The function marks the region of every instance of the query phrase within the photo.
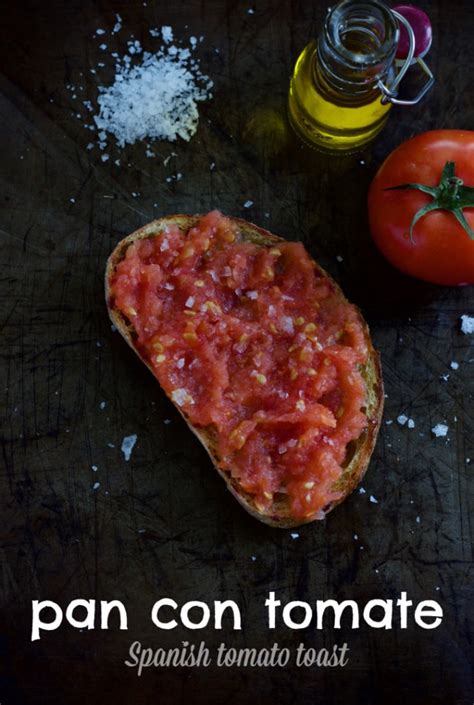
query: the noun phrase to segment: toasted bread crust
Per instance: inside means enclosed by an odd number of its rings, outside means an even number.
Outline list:
[[[384,392],[379,354],[373,348],[368,327],[359,310],[358,312],[365,335],[368,352],[368,362],[361,370],[367,388],[366,411],[368,422],[367,428],[356,441],[352,442],[350,456],[346,462],[343,473],[336,483],[334,489],[343,493],[339,499],[330,503],[319,515],[303,519],[296,519],[291,516],[288,503],[283,500],[276,501],[265,513],[257,509],[253,496],[243,491],[238,482],[230,474],[219,467],[219,461],[212,427],[197,429],[190,422],[185,412],[175,403],[177,409],[193,432],[202,443],[209,455],[217,472],[221,475],[230,491],[238,501],[253,517],[270,526],[281,528],[294,528],[317,519],[321,519],[355,489],[365,474],[374,448],[383,412]],[[153,221],[134,232],[119,242],[107,261],[105,276],[105,295],[110,318],[117,329],[130,346],[153,373],[151,365],[140,356],[134,344],[134,328],[114,305],[110,287],[110,283],[117,264],[122,260],[129,245],[138,240],[157,235],[168,225],[175,224],[185,233],[200,220],[200,215],[170,215]],[[247,221],[237,218],[229,218],[239,229],[242,240],[254,243],[263,247],[271,246],[284,240]],[[316,263],[317,270],[332,281],[342,299],[346,300],[342,291],[326,271]]]

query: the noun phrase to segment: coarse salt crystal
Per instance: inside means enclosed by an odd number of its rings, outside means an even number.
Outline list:
[[[297,532],[293,532],[291,533],[290,534],[291,538],[295,540],[299,538],[300,534]]]
[[[194,404],[194,400],[185,388],[174,389],[171,395],[172,401],[179,405],[177,406],[182,406],[186,404]]]
[[[450,364],[451,369],[456,370],[459,368],[459,363],[455,361],[452,361]]]
[[[407,424],[408,428],[412,429],[415,428],[415,423],[413,419],[409,418]]]
[[[195,298],[193,296],[189,296],[186,301],[185,304],[186,308],[192,308],[195,302]]]
[[[407,423],[408,419],[408,417],[404,414],[402,414],[397,417],[397,421],[400,425],[404,425]]]
[[[447,425],[446,424],[438,423],[431,429],[433,434],[437,437],[443,437],[447,435],[448,431],[449,430]]]
[[[259,292],[251,290],[253,291],[248,291],[246,295],[247,295],[248,298],[252,300],[256,300],[258,297],[258,293]]]
[[[185,363],[184,357],[177,360],[177,364],[176,362],[178,369],[182,369],[184,367]]]
[[[369,500],[372,503],[377,504],[378,502],[378,500],[372,495],[370,495]]]
[[[130,461],[131,454],[135,445],[137,440],[137,434],[132,434],[132,435],[124,437],[122,441],[121,448],[123,454],[126,462]]]
[[[466,335],[474,333],[474,317],[467,315],[462,315],[461,318],[461,331]]]
[[[164,26],[161,28],[161,32],[163,40],[166,44],[169,44],[173,39],[173,32],[171,27],[169,26]]]
[[[249,208],[253,206],[254,202],[250,200],[247,200],[244,204],[244,208]]]
[[[96,490],[100,488],[100,482],[95,482],[93,486],[93,490]]]
[[[166,282],[164,285],[164,287],[165,289],[171,291],[175,289],[174,285],[169,282]]]
[[[288,316],[282,316],[280,320],[280,325],[283,331],[290,334],[294,333],[294,329],[293,322],[292,318]]]

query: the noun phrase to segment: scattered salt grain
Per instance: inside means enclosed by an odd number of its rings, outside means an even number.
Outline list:
[[[294,333],[294,329],[293,322],[292,318],[288,316],[282,316],[280,320],[280,325],[283,331],[287,333],[292,334]]]
[[[452,361],[450,364],[451,369],[456,370],[459,368],[459,363],[455,361]]]
[[[120,16],[121,15],[116,14],[116,22],[112,30],[112,34],[116,34],[117,33],[121,30],[122,26],[122,20]]]
[[[461,331],[466,335],[474,333],[474,317],[467,315],[462,315],[461,318]]]
[[[212,162],[210,165],[210,169],[211,171],[215,169],[215,162]]]
[[[256,559],[256,556],[252,555],[254,556],[251,556],[251,560],[254,561],[256,561],[257,557]]]
[[[448,381],[450,376],[449,374],[446,374],[441,376],[441,379],[446,382]]]
[[[72,204],[76,203],[75,202],[75,198],[72,197],[69,199]]]
[[[407,424],[408,428],[412,429],[415,428],[415,423],[413,419],[409,418]]]
[[[164,26],[161,28],[161,32],[163,40],[166,44],[169,44],[173,39],[173,32],[171,27],[169,26]]]
[[[244,208],[249,208],[253,206],[254,202],[250,200],[248,200],[243,204]]]
[[[407,423],[408,419],[408,417],[404,414],[402,414],[397,417],[397,421],[400,425],[404,425]]]
[[[121,449],[125,459],[127,462],[130,460],[131,454],[135,445],[137,440],[137,434],[132,434],[132,435],[124,437],[122,442]]]
[[[447,435],[448,431],[448,426],[444,424],[440,423],[438,423],[431,429],[433,434],[437,437],[443,437]]]
[[[248,291],[246,295],[249,299],[254,300],[256,300],[258,297],[258,292],[253,290],[252,291]]]
[[[417,516],[416,519],[416,523],[420,523],[421,521],[420,516]]]
[[[93,490],[96,490],[100,488],[100,482],[95,482],[93,486]]]
[[[102,162],[105,162],[109,160],[109,155],[107,154],[102,154],[101,157]]]
[[[343,262],[343,257],[339,255],[338,256],[337,254],[336,259],[339,263]]]
[[[182,369],[184,367],[185,363],[184,357],[177,360],[177,364],[176,362],[178,369]]]
[[[107,45],[104,43],[99,46],[99,48],[103,51],[105,51],[107,49]]]
[[[372,495],[370,495],[369,500],[372,503],[377,504],[378,502],[378,500]]]
[[[169,250],[169,243],[167,239],[165,237],[160,244],[160,251],[165,251]]]
[[[292,532],[290,535],[293,540],[298,539],[300,536],[301,535],[297,532]]]
[[[359,494],[365,494],[366,492],[366,490],[362,487],[360,487],[359,490]]]
[[[354,534],[353,537],[356,542],[358,539],[358,534]]]
[[[94,465],[92,465],[91,468],[93,472],[97,472],[98,470],[98,466]]]
[[[171,419],[164,419],[163,423],[166,425],[170,424],[171,423]]]
[[[194,404],[194,400],[187,390],[183,388],[173,390],[171,397],[172,401],[176,403],[180,407],[186,404]]]
[[[101,401],[99,407],[102,410],[104,410],[106,406],[106,402],[105,401]]]
[[[185,303],[186,308],[192,308],[195,302],[195,298],[193,296],[189,296]]]
[[[103,29],[99,28],[96,31],[96,35],[103,35],[107,32]]]

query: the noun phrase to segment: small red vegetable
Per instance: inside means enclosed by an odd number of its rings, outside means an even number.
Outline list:
[[[372,236],[379,249],[395,267],[415,277],[434,283],[446,285],[474,284],[474,131],[438,130],[421,134],[405,142],[392,152],[379,169],[370,187],[368,199],[369,222]]]

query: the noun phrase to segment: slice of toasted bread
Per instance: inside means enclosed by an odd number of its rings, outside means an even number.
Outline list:
[[[360,320],[365,334],[368,351],[367,363],[361,371],[367,391],[364,411],[367,417],[367,426],[358,439],[349,444],[343,469],[343,473],[334,485],[334,490],[343,494],[336,500],[330,503],[316,516],[304,519],[292,517],[289,504],[285,495],[281,494],[268,510],[260,511],[257,507],[253,496],[242,489],[236,479],[219,467],[219,460],[216,450],[216,438],[212,427],[195,428],[181,407],[175,406],[206,449],[217,471],[223,478],[232,494],[251,515],[264,523],[274,527],[291,528],[322,518],[353,491],[366,472],[375,444],[382,416],[384,395],[380,361],[378,353],[374,350],[367,325],[359,311]],[[124,257],[127,249],[133,242],[160,234],[167,225],[176,224],[184,234],[200,220],[200,215],[170,215],[156,220],[144,226],[119,242],[107,261],[105,280],[106,301],[110,317],[114,325],[130,346],[139,354],[134,344],[136,334],[132,325],[114,305],[110,284],[117,265]],[[263,247],[270,247],[284,240],[243,219],[229,218],[239,229],[239,236],[242,241],[251,242]],[[316,264],[317,270],[333,282],[342,299],[346,300],[341,290],[324,270]],[[139,355],[141,359],[153,373],[151,365]]]

